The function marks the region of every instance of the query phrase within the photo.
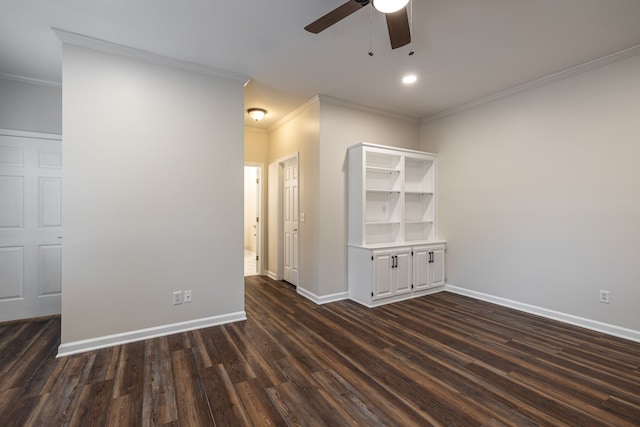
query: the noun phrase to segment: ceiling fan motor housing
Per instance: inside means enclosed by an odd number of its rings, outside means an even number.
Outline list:
[[[350,0],[337,8],[329,12],[320,18],[305,27],[306,30],[312,33],[317,34],[366,6],[370,4],[371,0]],[[411,42],[410,26],[406,7],[403,7],[399,10],[392,13],[385,13],[391,46],[394,49],[407,45]],[[400,0],[408,2],[410,0]]]

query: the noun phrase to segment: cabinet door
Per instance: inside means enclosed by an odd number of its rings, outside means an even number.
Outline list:
[[[436,247],[431,250],[432,253],[430,267],[429,281],[431,286],[439,286],[445,284],[445,251],[444,247]]]
[[[392,282],[392,264],[393,259],[391,253],[374,253],[373,270],[374,275],[373,279],[374,283],[373,290],[373,299],[383,298],[393,295]]]
[[[414,249],[414,281],[415,289],[418,290],[429,286],[429,269],[430,265],[429,260],[429,249],[423,248]]]
[[[412,268],[411,255],[411,251],[407,250],[394,253],[395,259],[395,267],[393,270],[393,280],[395,287],[395,293],[397,294],[408,293],[412,291],[411,284],[412,286],[412,278],[411,274]]]

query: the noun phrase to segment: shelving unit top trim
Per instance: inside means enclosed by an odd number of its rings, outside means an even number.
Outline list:
[[[362,147],[373,148],[378,149],[387,150],[391,149],[392,150],[410,154],[419,155],[426,155],[435,157],[439,157],[437,154],[428,152],[410,149],[399,147],[389,146],[374,144],[366,142],[362,142],[348,147],[348,150],[355,148]]]
[[[446,245],[446,240],[439,240],[419,240],[407,242],[376,243],[364,245],[354,244],[347,244],[348,247],[351,247],[369,250],[382,249],[390,249],[400,247],[409,247],[414,248],[427,246],[430,247],[436,245]]]

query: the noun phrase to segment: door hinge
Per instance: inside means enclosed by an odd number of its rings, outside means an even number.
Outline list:
[[[373,261],[374,260],[374,256],[371,256],[371,260]]]
[[[256,179],[256,184],[259,184],[259,178]]]
[[[372,293],[371,291],[371,297],[375,296],[374,295],[373,291]]]
[[[259,257],[260,256],[256,255],[256,261],[259,261]]]
[[[414,289],[414,285],[412,283],[411,288],[412,289]]]
[[[415,255],[414,254],[413,249],[411,252],[411,256]]]
[[[256,217],[256,223],[260,222],[259,221],[259,217]]]

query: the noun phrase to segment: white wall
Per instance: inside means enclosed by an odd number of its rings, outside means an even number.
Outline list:
[[[58,134],[62,134],[62,91],[60,86],[45,84],[32,83],[12,79],[0,78],[0,128]]]
[[[272,130],[269,136],[270,181],[269,188],[269,238],[268,253],[269,271],[277,272],[277,203],[277,161],[296,152],[300,152],[300,212],[305,213],[306,221],[299,224],[300,234],[300,288],[319,298],[347,292],[347,193],[346,151],[349,146],[363,142],[367,142],[413,149],[420,149],[420,126],[417,120],[400,117],[350,106],[332,98],[320,96],[310,101]]]
[[[439,236],[447,239],[447,283],[471,290],[622,327],[639,330],[640,270],[638,263],[640,246],[640,57],[633,57],[589,72],[423,125],[421,133],[422,149],[439,153]],[[599,289],[611,291],[611,305],[598,303]]]
[[[267,164],[268,160],[269,138],[268,132],[266,130],[258,128],[254,128],[244,127],[244,158],[245,162],[260,163]]]
[[[62,344],[114,334],[244,312],[242,220],[243,168],[243,82],[221,79],[65,44],[63,48],[63,105],[64,220]],[[193,303],[172,306],[172,290],[193,290]]]
[[[413,149],[420,149],[420,126],[417,120],[383,114],[373,111],[367,111],[343,105],[329,98],[320,97],[320,164],[319,177],[320,185],[318,210],[319,220],[319,284],[318,295],[323,296],[347,291],[347,147],[363,142]]]
[[[278,162],[283,159],[299,153],[299,171],[300,211],[306,214],[306,221],[299,223],[300,259],[299,266],[299,286],[314,293],[318,292],[318,258],[317,253],[318,231],[318,184],[319,135],[318,131],[319,121],[319,104],[315,98],[291,114],[269,134],[268,201],[268,221],[267,270],[275,274],[278,270],[278,206],[279,202],[278,193]]]

